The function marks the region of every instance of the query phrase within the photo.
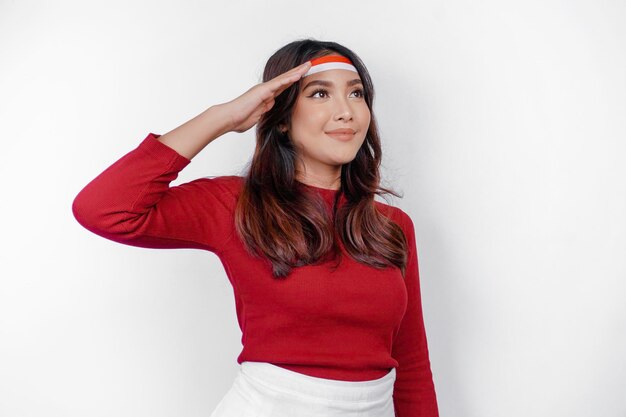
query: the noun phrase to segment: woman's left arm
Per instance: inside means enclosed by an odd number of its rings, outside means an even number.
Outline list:
[[[409,215],[400,210],[402,217],[401,223],[409,245],[407,267],[405,277],[405,282],[408,294],[408,303],[406,311],[397,334],[394,340],[392,350],[392,357],[398,361],[399,365],[396,371],[396,379],[394,387],[394,405],[396,417],[438,417],[438,407],[431,369],[422,309],[417,251],[414,225]]]

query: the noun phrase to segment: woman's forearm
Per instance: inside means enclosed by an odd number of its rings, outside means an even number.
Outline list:
[[[173,149],[181,155],[191,159],[215,139],[231,130],[232,120],[227,107],[223,104],[218,104],[210,107],[199,115],[161,136],[157,139],[164,144]]]

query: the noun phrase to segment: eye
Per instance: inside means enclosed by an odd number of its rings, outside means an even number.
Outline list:
[[[325,89],[320,88],[313,91],[313,93],[308,97],[313,97],[317,94],[319,93],[323,94],[327,96],[328,95],[328,91]],[[359,88],[360,89],[357,89],[352,92],[353,94],[356,93],[358,98],[363,98],[364,96],[364,90]],[[320,96],[318,96],[321,98],[324,98]]]
[[[312,94],[308,97],[312,97],[314,96],[318,93],[322,93],[327,94],[327,90],[323,89],[317,89],[315,90],[314,90]]]
[[[364,96],[364,90],[362,89],[358,89],[352,92],[354,93],[358,93],[358,97],[361,98],[365,97]]]

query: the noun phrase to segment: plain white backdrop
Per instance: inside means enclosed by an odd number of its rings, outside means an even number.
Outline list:
[[[90,180],[138,144],[150,132],[163,134],[215,104],[230,100],[260,81],[265,60],[283,44],[305,37],[336,41],[354,50],[369,68],[376,90],[374,109],[383,139],[383,181],[405,195],[390,201],[410,214],[416,226],[424,311],[433,373],[442,417],[626,417],[626,306],[626,141],[626,3],[620,0],[440,1],[235,1],[231,2],[185,1],[0,1],[0,172],[2,176],[0,279],[0,417],[157,417],[174,416],[207,417],[233,382],[241,346],[232,290],[216,254],[197,250],[153,250],[120,245],[90,233],[76,222],[70,209],[74,197]],[[253,153],[254,131],[228,134],[211,143],[183,170],[173,186],[203,176],[237,174]]]

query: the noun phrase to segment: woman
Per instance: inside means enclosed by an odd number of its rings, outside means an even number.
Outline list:
[[[120,243],[147,248],[196,248],[210,251],[219,256],[234,290],[238,321],[242,331],[243,349],[236,361],[241,365],[233,386],[213,412],[212,417],[311,416],[432,417],[438,414],[421,306],[417,254],[413,222],[403,210],[374,200],[374,194],[395,193],[379,186],[380,142],[372,108],[374,89],[366,68],[356,54],[338,43],[306,39],[290,43],[272,54],[265,67],[263,81],[232,101],[216,105],[164,135],[151,133],[136,147],[91,181],[75,198],[72,211],[79,223],[94,233]],[[256,149],[244,176],[231,175],[197,179],[174,187],[168,186],[204,147],[225,133],[246,131],[256,124]]]

